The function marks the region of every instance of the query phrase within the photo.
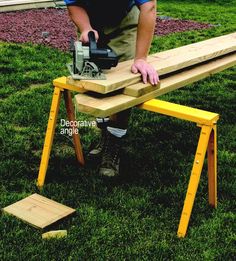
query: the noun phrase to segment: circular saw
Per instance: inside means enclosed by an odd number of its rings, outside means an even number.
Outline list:
[[[88,34],[89,41],[89,45],[87,46],[82,45],[82,42],[78,41],[73,41],[70,48],[73,54],[73,62],[67,66],[73,79],[80,80],[87,80],[92,79],[90,80],[99,79],[103,80],[107,78],[106,77],[102,70],[117,66],[118,62],[118,58],[116,54],[112,49],[108,48],[98,48],[97,45],[94,32],[90,31]]]

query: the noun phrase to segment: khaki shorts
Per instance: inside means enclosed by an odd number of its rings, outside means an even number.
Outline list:
[[[135,55],[136,47],[137,28],[138,24],[139,14],[139,9],[135,5],[130,11],[126,17],[122,19],[121,23],[117,26],[113,27],[106,26],[103,30],[103,33],[99,35],[99,42],[106,43],[117,55],[119,59],[119,62],[133,59]],[[114,122],[116,122],[114,126],[125,129],[128,125],[128,120],[131,110],[132,109],[128,109],[111,116]]]
[[[123,19],[119,25],[115,27],[108,27],[110,26],[105,27],[103,31],[108,45],[117,55],[119,59],[119,61],[124,61],[128,60],[133,59],[135,55],[136,45],[137,29],[139,13],[139,9],[135,5],[130,11],[127,16]],[[101,38],[104,36],[100,36]],[[99,40],[103,41],[103,39]]]

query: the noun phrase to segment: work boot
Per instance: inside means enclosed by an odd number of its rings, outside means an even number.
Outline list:
[[[121,142],[121,138],[119,138],[107,132],[107,138],[106,138],[102,152],[102,157],[101,164],[99,172],[100,175],[104,176],[113,177],[118,175],[119,174],[120,156]]]
[[[101,158],[103,149],[107,138],[107,132],[106,130],[102,130],[102,134],[99,142],[89,153],[88,155],[89,159],[94,160],[92,159],[96,160],[100,158]]]
[[[102,159],[101,158],[101,157],[104,145],[107,138],[107,128],[108,122],[104,122],[100,123],[97,122],[97,125],[98,127],[101,131],[101,135],[100,139],[98,143],[94,148],[89,151],[88,156],[88,160],[96,162]]]

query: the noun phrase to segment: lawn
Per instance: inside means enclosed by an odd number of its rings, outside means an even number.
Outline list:
[[[57,260],[216,260],[235,260],[236,252],[236,112],[236,68],[234,67],[201,81],[160,97],[165,100],[219,113],[220,119],[218,123],[218,209],[212,209],[208,206],[207,183],[207,167],[205,163],[186,238],[182,239],[177,238],[176,234],[200,130],[194,124],[139,110],[134,108],[130,121],[128,135],[125,141],[122,176],[112,179],[106,179],[99,176],[96,168],[90,166],[80,167],[76,163],[71,137],[60,134],[60,127],[57,128],[45,184],[42,195],[77,209],[77,214],[57,225],[54,229],[68,229],[68,238],[45,241],[41,239],[41,232],[9,215],[0,214],[0,260]],[[0,85],[0,207],[6,206],[38,191],[35,185],[38,171],[52,94],[52,79],[67,74],[66,62],[70,60],[70,54],[41,45],[8,43],[0,42],[0,59],[1,68]],[[236,31],[236,1],[188,1],[160,0],[158,6],[161,15],[210,23],[215,26],[206,30],[184,32],[158,37],[154,36],[151,52],[161,51]],[[99,136],[95,128],[81,128],[83,146],[86,154],[90,144]],[[58,119],[67,118],[63,102]],[[92,117],[80,114],[79,119],[88,120]]]

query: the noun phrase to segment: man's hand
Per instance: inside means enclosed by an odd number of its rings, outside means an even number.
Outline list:
[[[140,10],[138,26],[137,34],[136,49],[135,57],[134,62],[130,70],[134,73],[141,73],[142,77],[144,83],[150,82],[152,85],[156,85],[159,81],[158,75],[154,68],[148,63],[147,63],[146,59],[148,55],[151,44],[155,26],[156,20],[156,0],[152,0],[139,5]]]
[[[143,83],[147,83],[149,81],[152,85],[156,85],[159,81],[159,77],[157,73],[153,67],[153,66],[148,63],[147,62],[146,60],[142,59],[136,59],[133,64],[131,68],[131,72],[135,74],[139,72],[142,75]]]
[[[88,35],[89,31],[93,31],[95,33],[95,37],[96,41],[98,40],[99,36],[98,37],[98,32],[92,28],[90,21],[90,19],[85,9],[79,6],[68,6],[68,9],[69,15],[71,19],[78,28],[81,34],[80,35],[80,41],[82,41],[82,43],[87,43],[89,42]]]
[[[99,36],[97,31],[92,29],[91,27],[91,29],[87,29],[81,32],[79,40],[83,43],[84,43],[84,44],[89,42],[88,35],[89,32],[92,31],[94,32],[96,41],[99,39]]]

